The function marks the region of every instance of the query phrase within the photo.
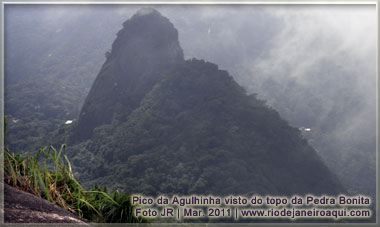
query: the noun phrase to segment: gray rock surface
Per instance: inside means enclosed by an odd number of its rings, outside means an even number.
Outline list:
[[[71,223],[86,224],[86,220],[82,219],[75,215],[52,203],[48,201],[26,192],[17,189],[6,184],[4,184],[4,222],[7,223]]]

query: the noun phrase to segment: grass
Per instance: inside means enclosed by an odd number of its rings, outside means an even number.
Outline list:
[[[52,146],[43,148],[36,154],[31,156],[26,154],[25,155],[15,154],[11,152],[6,148],[4,154],[4,179],[8,184],[38,196],[58,205],[82,218],[95,222],[108,223],[135,223],[146,222],[144,219],[133,216],[133,208],[130,196],[122,192],[113,191],[109,193],[106,188],[95,187],[90,191],[85,190],[75,178],[72,171],[70,162],[67,157],[63,152],[66,146],[62,145],[58,151]]]

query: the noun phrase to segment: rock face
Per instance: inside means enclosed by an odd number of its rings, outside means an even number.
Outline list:
[[[77,216],[51,203],[46,200],[39,198],[29,193],[24,192],[10,186],[4,183],[4,222],[7,223],[72,223],[81,224],[87,227],[85,220],[81,219]]]
[[[94,128],[100,125],[111,122],[113,118],[124,117],[139,105],[140,101],[144,96],[160,78],[160,73],[171,66],[184,60],[182,48],[180,47],[178,39],[178,33],[171,22],[157,11],[149,8],[144,8],[139,11],[130,19],[123,24],[123,28],[117,33],[117,37],[112,46],[111,52],[106,54],[107,58],[90,91],[81,111],[75,136],[75,140],[81,140],[90,138]],[[116,112],[124,114],[116,116]]]
[[[271,109],[253,95],[247,95],[244,89],[237,84],[227,72],[219,69],[217,65],[196,59],[184,60],[182,51],[179,45],[177,32],[171,23],[154,10],[142,10],[125,22],[100,73],[93,86],[83,107],[76,133],[80,139],[92,138],[74,148],[76,156],[72,158],[80,173],[86,176],[83,180],[121,188],[132,193],[142,193],[147,195],[166,194],[206,194],[223,195],[253,193],[264,195],[325,194],[337,194],[346,192],[339,181],[324,164],[315,151],[300,134],[299,130],[288,125],[275,110]]]

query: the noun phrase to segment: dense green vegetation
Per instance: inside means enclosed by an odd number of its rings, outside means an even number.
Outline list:
[[[345,191],[338,181],[323,164],[314,150],[310,147],[297,129],[291,127],[280,117],[276,111],[267,107],[263,101],[257,99],[254,95],[248,96],[226,71],[219,70],[215,64],[205,62],[201,60],[192,59],[177,65],[161,75],[161,79],[144,98],[138,107],[127,116],[123,116],[124,112],[115,112],[127,121],[120,121],[115,117],[113,123],[97,127],[94,131],[93,137],[70,148],[73,162],[80,175],[80,179],[87,183],[87,188],[96,182],[105,185],[112,185],[123,190],[153,195],[160,193],[175,193],[186,194],[197,193],[206,194],[255,193],[264,194],[268,193],[285,195],[311,193],[319,194],[328,193],[341,193]]]
[[[44,5],[38,6],[8,5],[4,16],[7,21],[5,28],[7,34],[4,40],[6,46],[5,50],[4,67],[5,73],[4,84],[5,113],[8,118],[8,145],[11,150],[17,153],[25,152],[34,153],[45,144],[34,145],[44,136],[55,130],[67,120],[77,119],[86,96],[105,58],[104,54],[109,47],[116,31],[122,22],[122,18],[114,18],[110,20],[101,11],[88,11],[84,14],[86,7],[81,7],[84,11],[77,12],[68,17],[64,13],[74,12],[77,7]],[[100,19],[98,23],[91,23],[94,17]],[[101,28],[101,36],[93,35]],[[78,21],[88,24],[85,28]],[[48,19],[49,15],[54,17],[54,20]],[[19,10],[23,12],[18,14]]]

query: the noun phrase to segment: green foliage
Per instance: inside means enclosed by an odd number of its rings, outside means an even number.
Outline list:
[[[71,120],[77,118],[81,107],[104,60],[104,54],[108,48],[123,19],[119,17],[111,17],[103,13],[103,7],[96,7],[84,14],[75,7],[59,7],[62,13],[71,15],[61,18],[62,14],[58,14],[48,22],[42,15],[55,10],[52,6],[43,5],[35,7],[25,7],[11,6],[7,7],[7,36],[4,40],[7,47],[4,54],[4,72],[5,82],[4,87],[5,113],[8,117],[8,147],[14,152],[25,152],[34,153],[47,143],[39,143],[42,137],[62,126],[66,120]],[[102,35],[94,35],[100,28]],[[82,21],[86,26],[76,23]],[[97,22],[93,23],[95,17]]]
[[[69,160],[63,151],[66,146],[62,145],[58,152],[53,146],[43,148],[36,154],[32,156],[11,153],[6,147],[5,152],[5,166],[4,170],[6,182],[13,186],[32,193],[64,208],[65,209],[91,221],[111,223],[118,222],[118,223],[125,222],[145,222],[145,220],[133,216],[133,209],[130,198],[127,194],[114,191],[108,195],[106,187],[102,189],[97,187],[89,191],[85,190],[75,178]]]
[[[338,180],[332,175],[297,129],[290,127],[287,122],[280,118],[279,114],[253,95],[249,96],[225,71],[219,70],[216,65],[200,60],[193,59],[177,65],[161,75],[162,79],[154,85],[135,109],[131,112],[117,111],[118,116],[112,123],[95,128],[92,139],[72,146],[72,156],[82,182],[87,182],[87,188],[96,182],[102,185],[111,185],[115,188],[148,195],[164,194],[230,194],[243,193],[280,194],[285,195],[310,193],[319,194],[333,194],[345,192]],[[127,119],[122,122],[116,119]]]

